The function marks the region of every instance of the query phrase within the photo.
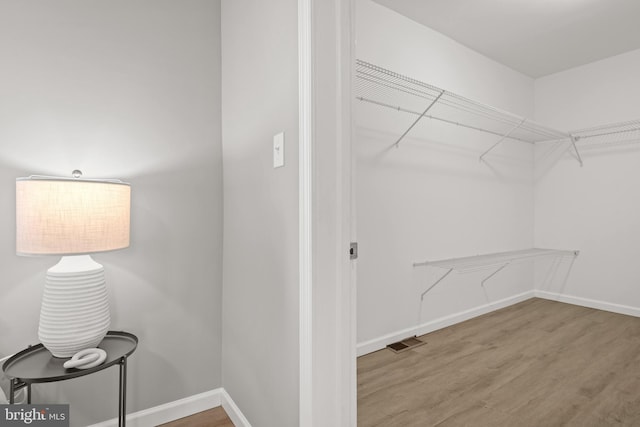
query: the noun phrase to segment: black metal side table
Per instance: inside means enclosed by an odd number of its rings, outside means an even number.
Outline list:
[[[63,364],[67,359],[53,357],[49,351],[41,344],[34,345],[14,355],[3,364],[2,368],[5,374],[10,380],[10,388],[9,395],[10,403],[13,404],[15,399],[15,392],[26,387],[27,391],[27,402],[31,404],[31,385],[37,383],[55,382],[67,380],[91,374],[100,371],[116,364],[120,366],[119,379],[119,417],[118,426],[125,427],[126,421],[126,385],[127,359],[136,349],[138,342],[138,338],[130,333],[118,331],[109,331],[98,347],[106,351],[107,357],[103,364],[89,369],[64,369]]]

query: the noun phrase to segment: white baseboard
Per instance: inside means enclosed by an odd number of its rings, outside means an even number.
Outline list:
[[[597,300],[562,294],[539,290],[534,290],[535,297],[582,306],[631,316],[640,317],[640,308]]]
[[[461,322],[526,300],[534,297],[534,291],[528,291],[523,293],[506,298],[436,319],[422,324],[415,327],[409,328],[379,337],[362,343],[357,344],[357,357],[385,348],[389,344],[393,343],[414,335],[418,336],[456,324]]]
[[[429,321],[418,326],[402,330],[371,340],[357,344],[357,357],[385,348],[387,345],[414,335],[418,336],[456,324],[461,322],[517,303],[535,297],[567,303],[631,316],[640,317],[640,308],[602,301],[538,290],[526,292],[491,303]]]
[[[223,407],[236,427],[251,427],[249,423],[226,391],[222,388],[213,390],[136,412],[127,415],[127,426],[132,427],[151,427],[172,421],[223,405]],[[114,427],[118,425],[118,419],[114,418],[91,426],[89,427]]]
[[[227,392],[223,388],[221,397],[222,402],[222,406],[229,417],[233,423],[237,427],[251,427],[251,425],[247,419],[235,403]]]

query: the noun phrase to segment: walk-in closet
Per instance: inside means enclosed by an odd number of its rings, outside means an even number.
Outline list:
[[[630,2],[501,2],[429,1],[356,0],[353,94],[354,204],[358,246],[357,291],[358,425],[386,425],[611,425],[640,423],[640,413],[632,410],[640,385],[640,252],[640,35],[631,22],[640,18],[640,5]]]

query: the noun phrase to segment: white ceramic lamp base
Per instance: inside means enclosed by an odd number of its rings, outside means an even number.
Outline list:
[[[79,351],[87,348],[96,347],[103,339],[110,327],[110,314],[103,266],[96,262],[88,255],[64,256],[59,263],[47,270],[46,282],[42,302],[38,334],[40,342],[56,357],[65,358],[70,357]]]

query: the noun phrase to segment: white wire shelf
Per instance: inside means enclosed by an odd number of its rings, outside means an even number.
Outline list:
[[[355,85],[356,97],[359,101],[406,113],[414,116],[415,120],[403,134],[395,142],[396,146],[422,118],[427,118],[495,135],[498,139],[496,143],[482,154],[481,158],[503,141],[510,140],[531,143],[566,140],[571,136],[567,133],[552,129],[511,113],[480,103],[448,91],[361,60],[356,60]]]
[[[623,122],[615,123],[569,132],[574,139],[581,144],[594,143],[603,143],[601,144],[623,142],[636,140],[640,140],[640,120],[634,120]]]
[[[480,284],[484,286],[486,281],[508,266],[518,262],[537,258],[554,257],[573,257],[574,261],[580,252],[576,250],[565,250],[551,249],[531,248],[529,249],[519,250],[464,257],[446,259],[414,263],[413,267],[430,266],[448,270],[428,287],[421,295],[421,299],[439,283],[453,271],[466,272],[476,271],[493,267],[494,271],[483,279]]]
[[[569,132],[560,131],[534,122],[525,118],[473,100],[362,60],[356,60],[355,75],[355,85],[356,99],[365,103],[411,115],[414,119],[410,126],[393,143],[397,146],[424,117],[429,119],[493,135],[497,138],[496,142],[480,155],[480,160],[503,141],[510,140],[534,144],[542,142],[563,142],[570,141],[579,163],[583,165],[578,146],[584,144],[602,144],[640,141],[640,120],[615,123]]]
[[[414,267],[423,266],[430,266],[456,270],[465,272],[476,270],[480,268],[503,264],[509,262],[534,258],[554,256],[575,256],[580,252],[573,250],[566,250],[531,248],[529,249],[519,250],[463,257],[421,262],[412,264]]]

